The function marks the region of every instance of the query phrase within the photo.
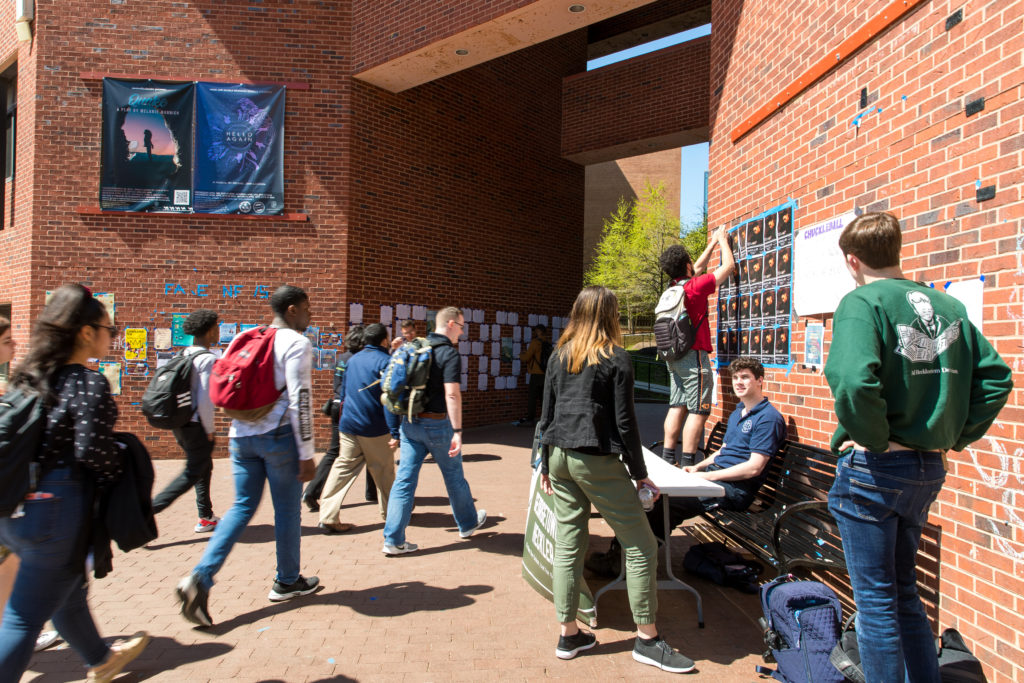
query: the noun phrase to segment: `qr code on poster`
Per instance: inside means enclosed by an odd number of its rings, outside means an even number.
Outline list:
[[[189,190],[174,190],[174,205],[189,205],[190,192]]]

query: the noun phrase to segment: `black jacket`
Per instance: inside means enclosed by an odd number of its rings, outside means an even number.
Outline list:
[[[603,358],[599,364],[585,367],[579,374],[570,374],[562,352],[564,347],[553,354],[549,361],[546,377],[542,415],[539,425],[542,435],[542,473],[548,474],[548,454],[551,446],[576,450],[595,455],[621,456],[632,479],[639,480],[647,477],[633,397],[634,378],[631,358],[623,348],[615,347],[611,358]]]

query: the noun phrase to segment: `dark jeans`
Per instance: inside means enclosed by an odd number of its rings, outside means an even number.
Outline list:
[[[109,649],[98,633],[87,603],[87,584],[79,554],[80,535],[89,504],[85,499],[85,484],[74,477],[71,468],[61,468],[44,474],[37,490],[49,498],[25,501],[23,517],[0,519],[0,542],[12,549],[20,557],[20,564],[11,596],[5,609],[0,634],[0,683],[16,683],[30,662],[37,637],[47,620],[51,619],[60,635],[88,665],[94,666],[105,660]]]
[[[686,520],[696,516],[709,509],[718,508],[733,511],[745,511],[751,504],[756,494],[756,487],[750,485],[749,489],[738,482],[717,481],[725,490],[725,494],[722,498],[716,497],[701,498],[693,497],[670,497],[669,502],[669,514],[670,532]],[[647,515],[652,530],[657,538],[664,539],[664,522],[662,505],[659,501]],[[714,468],[713,464],[709,469]]]
[[[340,412],[336,407],[332,407],[331,419],[333,427],[329,447],[317,466],[314,477],[307,485],[302,497],[303,501],[308,505],[317,504],[322,492],[332,466],[340,451],[340,436],[338,426],[340,418]],[[366,500],[377,500],[376,486],[367,468],[365,494]]]
[[[536,409],[542,405],[545,376],[544,374],[530,374],[529,378],[527,410],[525,420],[530,421],[536,419]]]
[[[212,455],[214,444],[208,437],[201,423],[192,421],[186,426],[173,430],[176,441],[186,454],[185,469],[169,485],[153,499],[153,513],[158,513],[170,506],[173,502],[191,488],[195,489],[198,514],[200,518],[209,519],[213,517],[212,502],[210,496],[210,483],[212,475]]]

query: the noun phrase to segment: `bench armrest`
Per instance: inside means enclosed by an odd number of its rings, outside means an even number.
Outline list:
[[[772,546],[771,551],[772,555],[778,563],[778,566],[785,568],[789,564],[783,556],[781,550],[781,536],[784,523],[792,514],[809,510],[816,510],[823,509],[827,511],[828,502],[821,500],[811,500],[807,501],[802,501],[788,506],[781,512],[775,521],[772,533]]]

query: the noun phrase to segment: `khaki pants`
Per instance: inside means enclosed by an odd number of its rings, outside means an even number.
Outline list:
[[[395,475],[394,462],[394,453],[388,445],[390,438],[387,434],[377,437],[366,437],[353,435],[342,432],[340,436],[340,448],[338,457],[334,462],[329,473],[320,497],[320,523],[335,524],[340,523],[340,510],[346,495],[353,482],[365,463],[378,489],[378,498],[382,520],[386,515],[388,499]]]

